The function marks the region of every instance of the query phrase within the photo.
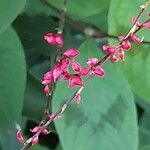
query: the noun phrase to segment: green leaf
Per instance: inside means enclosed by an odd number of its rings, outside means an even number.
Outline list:
[[[150,113],[147,112],[146,111],[140,121],[139,133],[140,147],[139,145],[140,150],[150,150],[147,148],[150,148]]]
[[[95,77],[89,81],[83,90],[82,95],[82,100],[80,105],[74,104],[71,105],[62,116],[60,119],[55,122],[56,126],[60,139],[61,144],[64,150],[83,150],[83,148],[87,150],[96,149],[107,150],[137,150],[137,127],[135,107],[133,101],[133,96],[126,81],[121,73],[115,66],[108,62],[105,67],[106,73],[106,77],[102,78]],[[100,57],[100,51],[95,42],[90,40],[88,40],[79,47],[80,51],[79,62],[84,65],[89,57]],[[54,113],[60,106],[65,99],[70,97],[74,90],[68,90],[66,82],[61,81],[57,84],[52,103]]]
[[[76,18],[80,17],[78,18],[83,18],[98,14],[99,13],[101,12],[106,8],[109,1],[107,0],[103,1],[95,0],[90,1],[84,0],[80,1],[82,0],[68,0],[67,3],[67,13],[71,16]],[[63,7],[63,0],[48,0],[49,4],[50,2],[51,4],[59,9],[62,9]]]
[[[6,29],[13,21],[16,18],[23,8],[25,4],[26,0],[10,0],[12,1],[8,0],[0,0],[0,33]]]
[[[5,136],[12,134],[13,130],[10,130],[15,127],[15,122],[18,122],[21,117],[22,103],[23,103],[24,95],[25,84],[26,74],[26,70],[24,54],[20,41],[12,28],[8,28],[7,30],[0,35],[0,71],[0,80],[1,78],[0,87],[0,115],[1,120],[0,127],[0,135],[4,135],[0,137],[0,141],[2,141],[2,144],[7,143],[7,139],[5,139]]]
[[[46,97],[43,92],[42,85],[39,81],[35,79],[32,75],[28,74],[27,79],[27,84],[26,88],[24,104],[23,109],[23,115],[34,120],[39,121],[41,120],[44,110],[45,105]]]
[[[118,63],[118,67],[121,69],[128,80],[131,86],[131,87],[135,93],[137,95],[143,99],[150,102],[150,94],[149,90],[150,86],[150,82],[149,78],[150,74],[150,66],[149,68],[150,60],[150,52],[149,50],[150,46],[142,44],[143,45],[136,45],[136,47],[133,43],[133,49],[126,54],[126,58],[125,62]],[[122,35],[127,33],[132,24],[131,23],[131,17],[137,15],[139,11],[138,9],[142,1],[138,0],[133,0],[132,2],[135,5],[131,5],[131,0],[126,0],[122,3],[119,2],[119,0],[112,0],[111,5],[109,12],[108,24],[109,26],[109,34],[112,35]],[[143,35],[146,40],[150,40],[149,36],[150,34],[147,30],[140,32],[139,35],[141,38]],[[115,45],[116,41],[109,39],[109,43],[112,45]],[[128,14],[127,12],[126,10],[128,10]]]
[[[29,56],[31,56],[31,52],[33,53],[33,57],[34,58],[38,56],[34,54],[34,53],[38,53],[49,56],[55,53],[56,51],[56,47],[54,46],[49,45],[47,42],[45,42],[43,38],[46,33],[51,32],[55,32],[55,28],[58,26],[58,22],[53,19],[52,17],[44,15],[45,14],[39,15],[37,15],[33,17],[29,17],[29,16],[25,14],[20,16],[15,20],[14,25],[16,30],[17,30],[20,37],[23,42],[24,48],[25,46],[26,53],[28,52],[30,53]],[[22,25],[23,24],[25,25]]]
[[[36,15],[45,14],[49,16],[49,15],[53,15],[56,16],[56,14],[51,8],[46,5],[45,5],[44,1],[38,0],[27,0],[25,10],[24,9],[25,13],[26,13],[30,16],[32,17]]]
[[[47,148],[38,144],[39,145],[34,145],[32,146],[32,150],[51,150]]]

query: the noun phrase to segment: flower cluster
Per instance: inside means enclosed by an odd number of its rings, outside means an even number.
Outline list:
[[[70,82],[69,83],[68,86],[68,88],[72,88],[76,86],[82,86],[84,83],[82,76],[83,77],[90,74],[94,74],[94,75],[102,77],[105,74],[103,69],[99,66],[97,66],[98,60],[97,58],[90,58],[87,63],[88,65],[87,67],[83,67],[79,62],[75,60],[75,56],[76,58],[79,54],[79,52],[77,49],[73,48],[70,48],[68,49],[62,53],[62,57],[59,63],[55,66],[54,66],[53,70],[46,72],[44,75],[42,83],[43,84],[45,85],[44,92],[47,95],[51,94],[50,93],[50,88],[54,82],[55,82],[59,79]],[[78,94],[77,98],[78,102],[80,98]]]
[[[118,41],[119,39],[120,43],[118,46],[112,47],[108,45],[103,45],[102,49],[108,54],[111,54],[111,60],[114,62],[116,62],[120,60],[120,61],[124,61],[125,55],[125,53],[123,52],[130,50],[132,47],[131,42],[133,42],[137,44],[138,44],[142,43],[143,39],[142,37],[142,39],[136,36],[135,34],[131,33],[130,33],[129,37],[123,36],[118,36]],[[132,20],[133,25],[135,25],[135,27],[146,28],[150,29],[150,22],[146,23],[148,22],[144,23],[139,23],[135,17],[133,17]]]

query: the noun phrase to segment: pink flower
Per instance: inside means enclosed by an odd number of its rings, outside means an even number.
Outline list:
[[[112,55],[111,58],[112,62],[118,62],[120,60],[114,55]]]
[[[124,59],[124,50],[123,49],[119,49],[118,53],[118,57],[122,62]]]
[[[68,74],[64,74],[64,77],[63,75],[62,80],[66,80],[65,81],[70,79],[70,75]]]
[[[40,126],[37,126],[32,129],[29,130],[33,133],[37,133],[41,128]]]
[[[63,45],[64,43],[62,38],[62,34],[58,34],[60,33],[54,35],[55,43],[58,45]]]
[[[81,66],[77,61],[73,61],[72,64],[72,69],[77,72],[80,72],[81,68]]]
[[[141,27],[144,28],[150,29],[150,22],[148,22],[141,24]]]
[[[106,74],[105,73],[104,69],[99,66],[97,66],[93,71],[95,75],[102,77]]]
[[[44,89],[44,93],[47,95],[49,95],[50,91],[49,86],[47,84]]]
[[[54,36],[52,33],[46,33],[48,34],[44,35],[44,39],[46,40],[48,44],[55,45],[56,44]]]
[[[32,142],[33,145],[38,144],[39,140],[39,138],[40,137],[37,136],[33,137]]]
[[[80,105],[81,99],[81,95],[79,94],[78,93],[75,97],[75,99],[78,105],[79,103]]]
[[[22,129],[18,130],[16,134],[17,140],[21,143],[25,143],[25,141],[22,134],[21,130]]]
[[[116,47],[111,47],[108,45],[103,45],[103,47],[102,47],[105,52],[110,53],[110,54],[115,53],[116,49]]]
[[[53,45],[57,45],[61,47],[63,44],[62,34],[57,33],[59,34],[47,33],[44,37],[44,38],[47,42],[49,44]]]
[[[89,68],[82,68],[80,72],[81,77],[82,76],[84,76],[89,75],[87,74],[91,71],[90,70]]]
[[[122,42],[121,47],[122,48],[125,50],[130,50],[132,46],[131,45],[130,41],[128,40],[126,40]]]
[[[70,48],[68,49],[62,54],[70,58],[76,57],[79,53],[80,52],[76,49],[74,48]]]
[[[87,64],[91,67],[95,67],[98,62],[98,59],[96,58],[89,58]]]
[[[43,79],[42,84],[47,85],[52,83],[52,81],[50,80],[44,80]]]
[[[45,135],[47,135],[51,132],[49,131],[46,129],[45,129],[41,132]]]
[[[69,73],[68,72],[68,68],[70,63],[70,60],[67,58],[65,59],[63,59],[60,64],[62,72],[65,74]]]
[[[61,67],[62,66],[58,65],[54,67],[53,72],[53,77],[55,83],[57,80],[63,72],[62,73]]]
[[[53,81],[53,72],[52,71],[48,71],[48,72],[44,74],[44,78],[43,79],[42,84],[47,85],[52,83]]]
[[[138,37],[134,35],[130,36],[131,40],[136,43],[139,44],[144,40],[142,39],[141,39]]]
[[[82,86],[83,84],[82,78],[78,75],[73,75],[70,77],[69,84],[69,88],[72,88],[76,86]]]

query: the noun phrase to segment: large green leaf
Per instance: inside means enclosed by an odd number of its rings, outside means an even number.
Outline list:
[[[24,9],[25,13],[26,13],[30,16],[40,15],[41,14],[45,14],[49,16],[49,15],[53,15],[56,16],[56,14],[51,8],[46,5],[45,5],[44,1],[40,0],[27,0],[25,10]]]
[[[22,49],[21,43],[16,34],[12,28],[10,28],[3,32],[0,36],[0,86],[0,116],[1,120],[0,127],[0,135],[4,135],[0,137],[0,141],[2,141],[2,143],[7,142],[9,142],[5,138],[5,137],[15,132],[10,129],[14,128],[16,122],[20,119],[21,115],[22,105],[24,97],[25,81],[26,74],[25,63],[24,53]]]
[[[44,110],[45,105],[46,97],[43,92],[42,85],[39,81],[35,79],[32,75],[28,74],[27,79],[27,84],[26,88],[24,104],[23,109],[23,115],[34,120],[39,121],[43,118],[42,117]]]
[[[55,122],[56,126],[60,139],[61,144],[64,150],[71,150],[86,150],[96,149],[103,150],[137,150],[137,126],[135,108],[133,101],[133,96],[126,81],[121,73],[115,66],[110,63],[105,65],[106,73],[105,78],[95,78],[90,80],[85,87],[82,93],[82,100],[80,105],[74,104],[71,105],[60,119]],[[65,83],[61,81],[57,84],[52,103],[53,111],[55,111],[59,108],[61,104],[66,98],[70,97],[73,91],[68,89]],[[83,43],[79,49],[81,53],[79,59],[80,62],[85,64],[87,59],[93,56],[100,57],[100,50],[96,46],[95,42],[89,40]]]
[[[78,18],[76,17],[83,18],[98,14],[101,12],[106,8],[109,1],[107,0],[103,1],[95,0],[90,1],[84,0],[80,1],[82,0],[67,0],[67,13],[73,17]],[[60,9],[64,8],[63,7],[63,0],[49,0],[47,1],[56,7]]]
[[[126,61],[123,63],[119,63],[118,65],[122,70],[124,74],[127,78],[132,88],[136,95],[140,96],[143,99],[149,101],[150,99],[150,91],[149,93],[150,85],[150,79],[149,81],[150,73],[150,66],[149,68],[150,62],[150,51],[149,53],[150,46],[142,44],[143,45],[136,45],[138,46],[133,45],[133,49],[127,53],[126,57]],[[121,1],[117,0],[112,0],[111,5],[109,12],[108,27],[109,25],[109,34],[114,35],[120,35],[124,34],[128,31],[131,26],[131,16],[134,16],[138,14],[138,9],[141,3],[140,2],[142,1],[138,0],[134,0],[131,2],[130,0],[126,0],[122,3],[118,3]],[[149,32],[145,30],[145,31],[140,32],[140,37],[144,36],[145,40],[150,40],[149,36],[150,32]],[[109,43],[113,45],[116,43],[113,39],[109,39]],[[132,6],[131,3],[135,3]],[[128,10],[128,14],[127,12],[126,10]]]
[[[140,121],[139,134],[140,143],[139,148],[141,150],[149,150],[150,146],[150,113],[147,112],[146,111]]]
[[[8,0],[0,0],[0,33],[6,29],[13,21],[16,18],[23,8],[25,4],[26,0],[10,0],[12,1]]]

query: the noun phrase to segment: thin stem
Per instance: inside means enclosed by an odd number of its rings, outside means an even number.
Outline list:
[[[47,98],[44,111],[43,118],[40,124],[40,125],[44,124],[47,120],[47,116],[49,115],[49,109],[51,102],[51,98],[52,100],[53,93],[55,86],[56,83],[53,83],[51,87],[51,94],[47,96]],[[66,10],[67,0],[64,0],[64,5],[61,11],[59,19],[59,26],[57,30],[58,30],[57,33],[62,34],[63,32],[64,27],[65,23],[65,16]],[[58,56],[59,56],[61,60],[61,54],[63,50],[63,47],[58,46],[57,48],[56,59],[55,57],[55,62],[54,66],[57,62],[58,64],[57,57]]]

